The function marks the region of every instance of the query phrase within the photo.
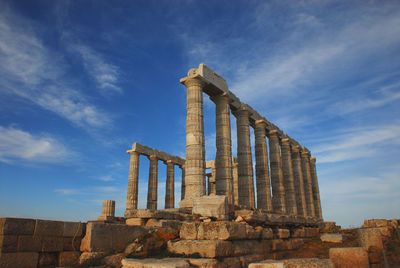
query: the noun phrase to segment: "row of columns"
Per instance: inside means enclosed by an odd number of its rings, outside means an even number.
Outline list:
[[[300,150],[299,146],[292,146],[288,138],[281,138],[277,130],[268,131],[266,121],[259,120],[254,123],[255,143],[256,169],[257,208],[267,211],[289,214],[310,216],[322,218],[317,178],[315,166],[315,158],[310,159],[310,153],[305,150]],[[226,92],[217,96],[209,97],[216,104],[216,156],[215,160],[216,186],[216,194],[227,196],[229,204],[251,208],[255,208],[255,193],[253,181],[253,167],[250,140],[250,112],[244,104],[238,110],[233,111],[237,124],[238,194],[238,201],[235,200],[234,191],[231,136],[230,115],[230,99]],[[194,198],[204,195],[203,187],[205,171],[205,153],[203,107],[203,99],[202,95],[205,84],[196,74],[195,69],[188,72],[188,77],[181,81],[187,88],[186,152],[186,175],[185,180],[186,188],[184,200],[180,202],[180,207],[192,207]],[[266,140],[268,136],[269,148],[269,160]]]
[[[138,208],[138,196],[139,174],[139,161],[140,153],[135,151],[129,151],[130,157],[130,162],[128,186],[127,199],[126,213],[127,213]],[[146,157],[148,157],[150,161],[149,172],[148,188],[147,199],[147,209],[157,210],[158,193],[158,159],[156,155],[150,155]],[[185,166],[176,164],[172,160],[163,161],[167,166],[166,188],[165,201],[165,208],[174,208],[175,200],[174,188],[175,184],[175,176],[174,171],[175,165],[178,165],[182,170],[182,198],[184,198],[184,194],[185,190],[184,186]]]

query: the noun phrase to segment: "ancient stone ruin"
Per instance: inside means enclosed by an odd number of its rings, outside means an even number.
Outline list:
[[[186,160],[135,142],[128,152],[131,156],[125,213],[123,217],[115,216],[115,200],[104,200],[101,214],[97,219],[86,223],[53,221],[34,219],[0,218],[0,267],[197,267],[250,267],[254,268],[293,267],[387,267],[400,264],[400,220],[366,220],[362,228],[343,230],[333,222],[323,222],[315,159],[307,149],[229,91],[226,81],[203,63],[198,68],[189,70],[188,75],[179,81],[187,87]],[[216,153],[215,160],[206,161],[203,113],[203,92],[216,104]],[[147,156],[150,161],[146,209],[138,209],[140,155]],[[158,160],[167,165],[165,204],[165,209],[158,208]],[[232,148],[230,118],[231,113],[235,116],[237,128],[237,156],[232,156]],[[175,196],[175,165],[182,169],[181,197]],[[253,169],[250,127],[254,128],[255,175]],[[175,201],[180,198],[179,208],[175,208]]]

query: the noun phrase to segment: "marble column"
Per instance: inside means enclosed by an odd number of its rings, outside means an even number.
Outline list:
[[[174,208],[175,199],[174,192],[174,184],[175,186],[174,178],[174,164],[171,160],[167,160],[166,162],[167,166],[167,171],[166,186],[165,203],[165,207],[166,209],[170,208]]]
[[[102,204],[103,204],[102,208],[102,212],[101,216],[98,217],[98,220],[102,221],[113,220],[115,217],[115,200],[103,200]]]
[[[182,173],[181,178],[181,201],[184,200],[185,196],[185,165],[183,165],[179,168],[181,168],[181,175]]]
[[[301,215],[306,216],[307,214],[307,210],[305,193],[304,186],[304,179],[302,169],[300,153],[300,147],[298,146],[294,146],[291,148],[292,154],[292,161],[294,180],[295,191],[297,208],[298,214]]]
[[[193,207],[193,199],[203,195],[205,178],[205,144],[204,131],[203,108],[203,100],[202,89],[204,85],[200,78],[195,77],[196,69],[191,69],[188,74],[187,78],[180,81],[187,87],[187,107],[186,130],[186,151],[185,174],[185,198],[180,203],[180,207]]]
[[[278,130],[270,130],[269,133],[269,143],[270,163],[271,173],[272,195],[273,193],[272,202],[273,208],[275,212],[286,214],[285,194],[285,191],[283,181],[283,176],[281,158],[279,141]]]
[[[137,152],[133,151],[129,151],[130,157],[130,165],[129,172],[128,187],[126,203],[126,209],[125,214],[127,215],[131,211],[138,208],[138,188],[139,166],[139,158],[140,154]]]
[[[301,158],[302,170],[304,179],[305,191],[306,202],[307,210],[307,215],[310,216],[315,217],[315,210],[313,198],[312,187],[312,182],[310,166],[310,153],[307,151],[303,150],[301,153]]]
[[[228,204],[233,205],[234,202],[233,191],[232,157],[231,140],[230,111],[229,102],[229,97],[225,94],[223,94],[218,96],[214,96],[210,98],[216,105],[216,152],[215,165],[216,175],[215,179],[216,183],[216,195],[225,195],[228,200]]]
[[[257,201],[257,208],[267,211],[273,211],[272,205],[270,185],[269,172],[269,168],[268,151],[266,141],[266,122],[263,120],[257,120],[255,123],[255,131],[254,129],[255,137],[255,149],[256,167],[255,165],[256,173],[256,179]]]
[[[233,160],[233,185],[234,201],[234,205],[237,206],[239,205],[239,197],[238,180],[238,162]]]
[[[212,173],[207,173],[206,176],[207,174],[208,184],[208,195],[215,195],[216,193],[216,189],[215,178],[214,178]]]
[[[245,107],[235,112],[235,114],[237,121],[237,143],[238,173],[239,201],[239,205],[249,208],[255,208],[254,191],[252,158],[250,140],[249,117],[249,111]]]
[[[150,157],[149,155],[150,162],[149,175],[148,188],[147,205],[147,209],[156,210],[157,208],[157,203],[158,173],[158,160],[156,156],[157,155],[151,155]]]
[[[288,214],[296,215],[298,214],[296,200],[294,181],[292,162],[291,155],[290,141],[287,137],[281,140],[281,146],[282,166],[285,192],[286,204],[286,209]]]
[[[316,159],[317,158],[313,157],[311,158],[310,159],[310,166],[312,181],[312,185],[314,201],[315,211],[316,216],[318,219],[322,219],[322,211],[320,199],[319,188],[317,175],[316,168]]]

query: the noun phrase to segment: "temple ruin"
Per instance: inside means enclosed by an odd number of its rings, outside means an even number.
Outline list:
[[[194,205],[194,200],[211,195],[226,196],[229,211],[243,209],[256,209],[263,212],[287,215],[297,215],[309,219],[322,220],[322,216],[315,157],[311,157],[309,150],[294,139],[290,137],[275,125],[262,116],[249,105],[240,101],[228,88],[226,81],[220,76],[204,64],[200,64],[198,68],[189,70],[188,76],[179,80],[187,89],[186,148],[186,159],[168,154],[137,143],[133,144],[132,149],[127,151],[130,155],[130,167],[125,217],[134,216],[134,211],[138,209],[138,191],[139,155],[146,155],[150,160],[150,166],[148,184],[147,209],[157,210],[157,188],[158,166],[157,161],[163,161],[167,166],[167,173],[165,203],[165,209],[174,208],[174,164],[182,168],[182,183],[180,207],[191,209]],[[216,106],[216,153],[215,160],[205,161],[204,119],[203,114],[203,93],[207,94]],[[231,114],[235,116],[237,124],[237,157],[232,157],[232,148],[230,118]],[[255,174],[253,174],[252,151],[250,140],[250,126],[254,131]],[[212,168],[211,174],[205,171]]]

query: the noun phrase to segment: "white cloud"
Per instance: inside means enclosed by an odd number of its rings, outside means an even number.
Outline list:
[[[98,180],[104,181],[105,182],[114,181],[115,180],[112,176],[108,175],[109,176],[103,176],[98,178]]]
[[[81,57],[83,61],[84,66],[86,70],[96,82],[98,86],[102,89],[103,93],[111,93],[115,92],[118,93],[122,93],[122,89],[117,85],[118,81],[119,73],[119,68],[111,63],[107,63],[103,57],[98,53],[89,47],[81,44],[80,45],[74,44],[76,45],[71,45],[71,50],[77,52]]]
[[[54,163],[55,162],[63,162],[75,154],[68,150],[63,145],[54,138],[44,135],[33,135],[28,132],[10,127],[7,128],[0,126],[0,161],[10,163],[21,159],[25,161]]]
[[[60,59],[60,55],[47,48],[41,40],[31,25],[32,23],[16,16],[10,12],[6,13],[4,11],[0,13],[0,78],[3,82],[0,86],[0,92],[11,93],[23,98],[34,103],[42,108],[53,112],[79,126],[88,129],[103,127],[109,125],[111,121],[109,115],[101,111],[87,100],[86,96],[73,88],[65,77],[65,65]]]

